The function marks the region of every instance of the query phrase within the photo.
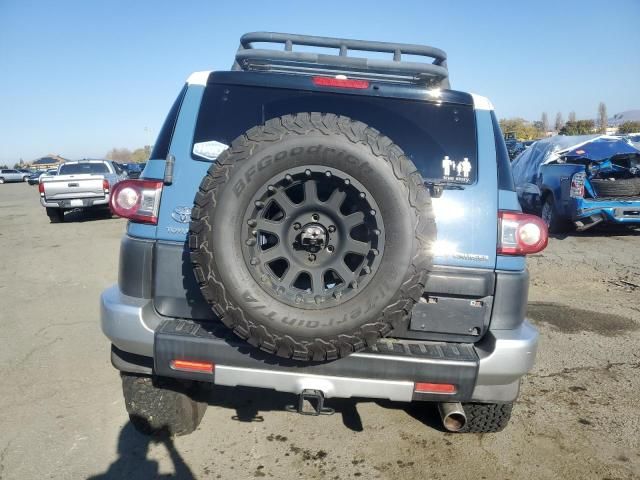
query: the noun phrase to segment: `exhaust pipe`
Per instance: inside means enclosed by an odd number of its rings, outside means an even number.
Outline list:
[[[460,402],[445,402],[437,404],[443,424],[446,430],[453,432],[459,432],[465,427],[467,420],[463,407]]]

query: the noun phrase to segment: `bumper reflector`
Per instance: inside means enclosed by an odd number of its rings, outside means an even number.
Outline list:
[[[453,394],[457,392],[456,386],[452,384],[429,383],[417,382],[415,384],[414,391],[417,393],[424,393],[447,394]]]
[[[210,362],[204,362],[184,360],[172,360],[170,363],[171,368],[175,370],[182,371],[192,372],[207,373],[213,373],[214,368],[214,364]]]

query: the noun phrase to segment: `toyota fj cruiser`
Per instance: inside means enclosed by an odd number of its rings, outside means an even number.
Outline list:
[[[231,71],[193,73],[171,108],[141,179],[121,181],[114,187],[110,201],[113,212],[130,220],[121,247],[118,283],[101,296],[101,328],[112,344],[111,361],[121,373],[126,407],[134,426],[148,433],[188,434],[198,426],[205,409],[195,392],[203,383],[271,389],[300,396],[293,410],[311,414],[330,413],[325,397],[367,397],[403,402],[437,402],[447,430],[466,432],[495,432],[506,427],[522,376],[532,369],[539,335],[525,318],[528,288],[525,254],[541,251],[547,243],[547,229],[538,217],[522,214],[514,189],[509,159],[492,105],[486,98],[449,89],[445,52],[433,47],[271,33],[244,34]],[[354,56],[354,52],[377,52],[369,57]],[[318,48],[334,50],[320,55]]]

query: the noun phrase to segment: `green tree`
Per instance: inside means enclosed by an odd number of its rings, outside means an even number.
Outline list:
[[[581,120],[577,121],[567,121],[563,128],[558,132],[562,135],[581,135],[594,133],[595,129],[595,122],[592,120]]]
[[[640,131],[640,121],[626,121],[619,126],[618,133],[624,134],[635,133],[639,133]]]
[[[131,155],[131,162],[135,162],[138,163],[147,161],[150,157],[151,151],[151,146],[147,145],[142,148],[139,148],[133,151]]]
[[[608,126],[607,108],[604,102],[600,102],[598,108],[598,132],[604,134]]]
[[[513,133],[518,140],[531,140],[539,138],[542,136],[541,130],[526,120],[521,118],[514,118],[510,119],[501,119],[499,122],[503,134],[509,134]]]
[[[131,159],[131,155],[132,155],[131,151],[125,148],[114,148],[106,154],[106,158],[114,161],[128,163]]]

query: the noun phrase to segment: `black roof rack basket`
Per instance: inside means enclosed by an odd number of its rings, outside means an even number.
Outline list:
[[[352,78],[418,83],[434,87],[450,88],[445,51],[433,47],[420,45],[384,42],[342,39],[336,38],[268,32],[255,32],[242,35],[232,70],[263,71],[312,75],[346,75]],[[339,50],[336,55],[303,51],[293,51],[296,45],[301,46],[316,47]],[[387,53],[392,54],[391,59],[370,58],[349,55],[350,51]],[[402,54],[427,58],[429,62],[409,61],[402,61]],[[255,44],[283,44],[285,49],[258,48]]]

